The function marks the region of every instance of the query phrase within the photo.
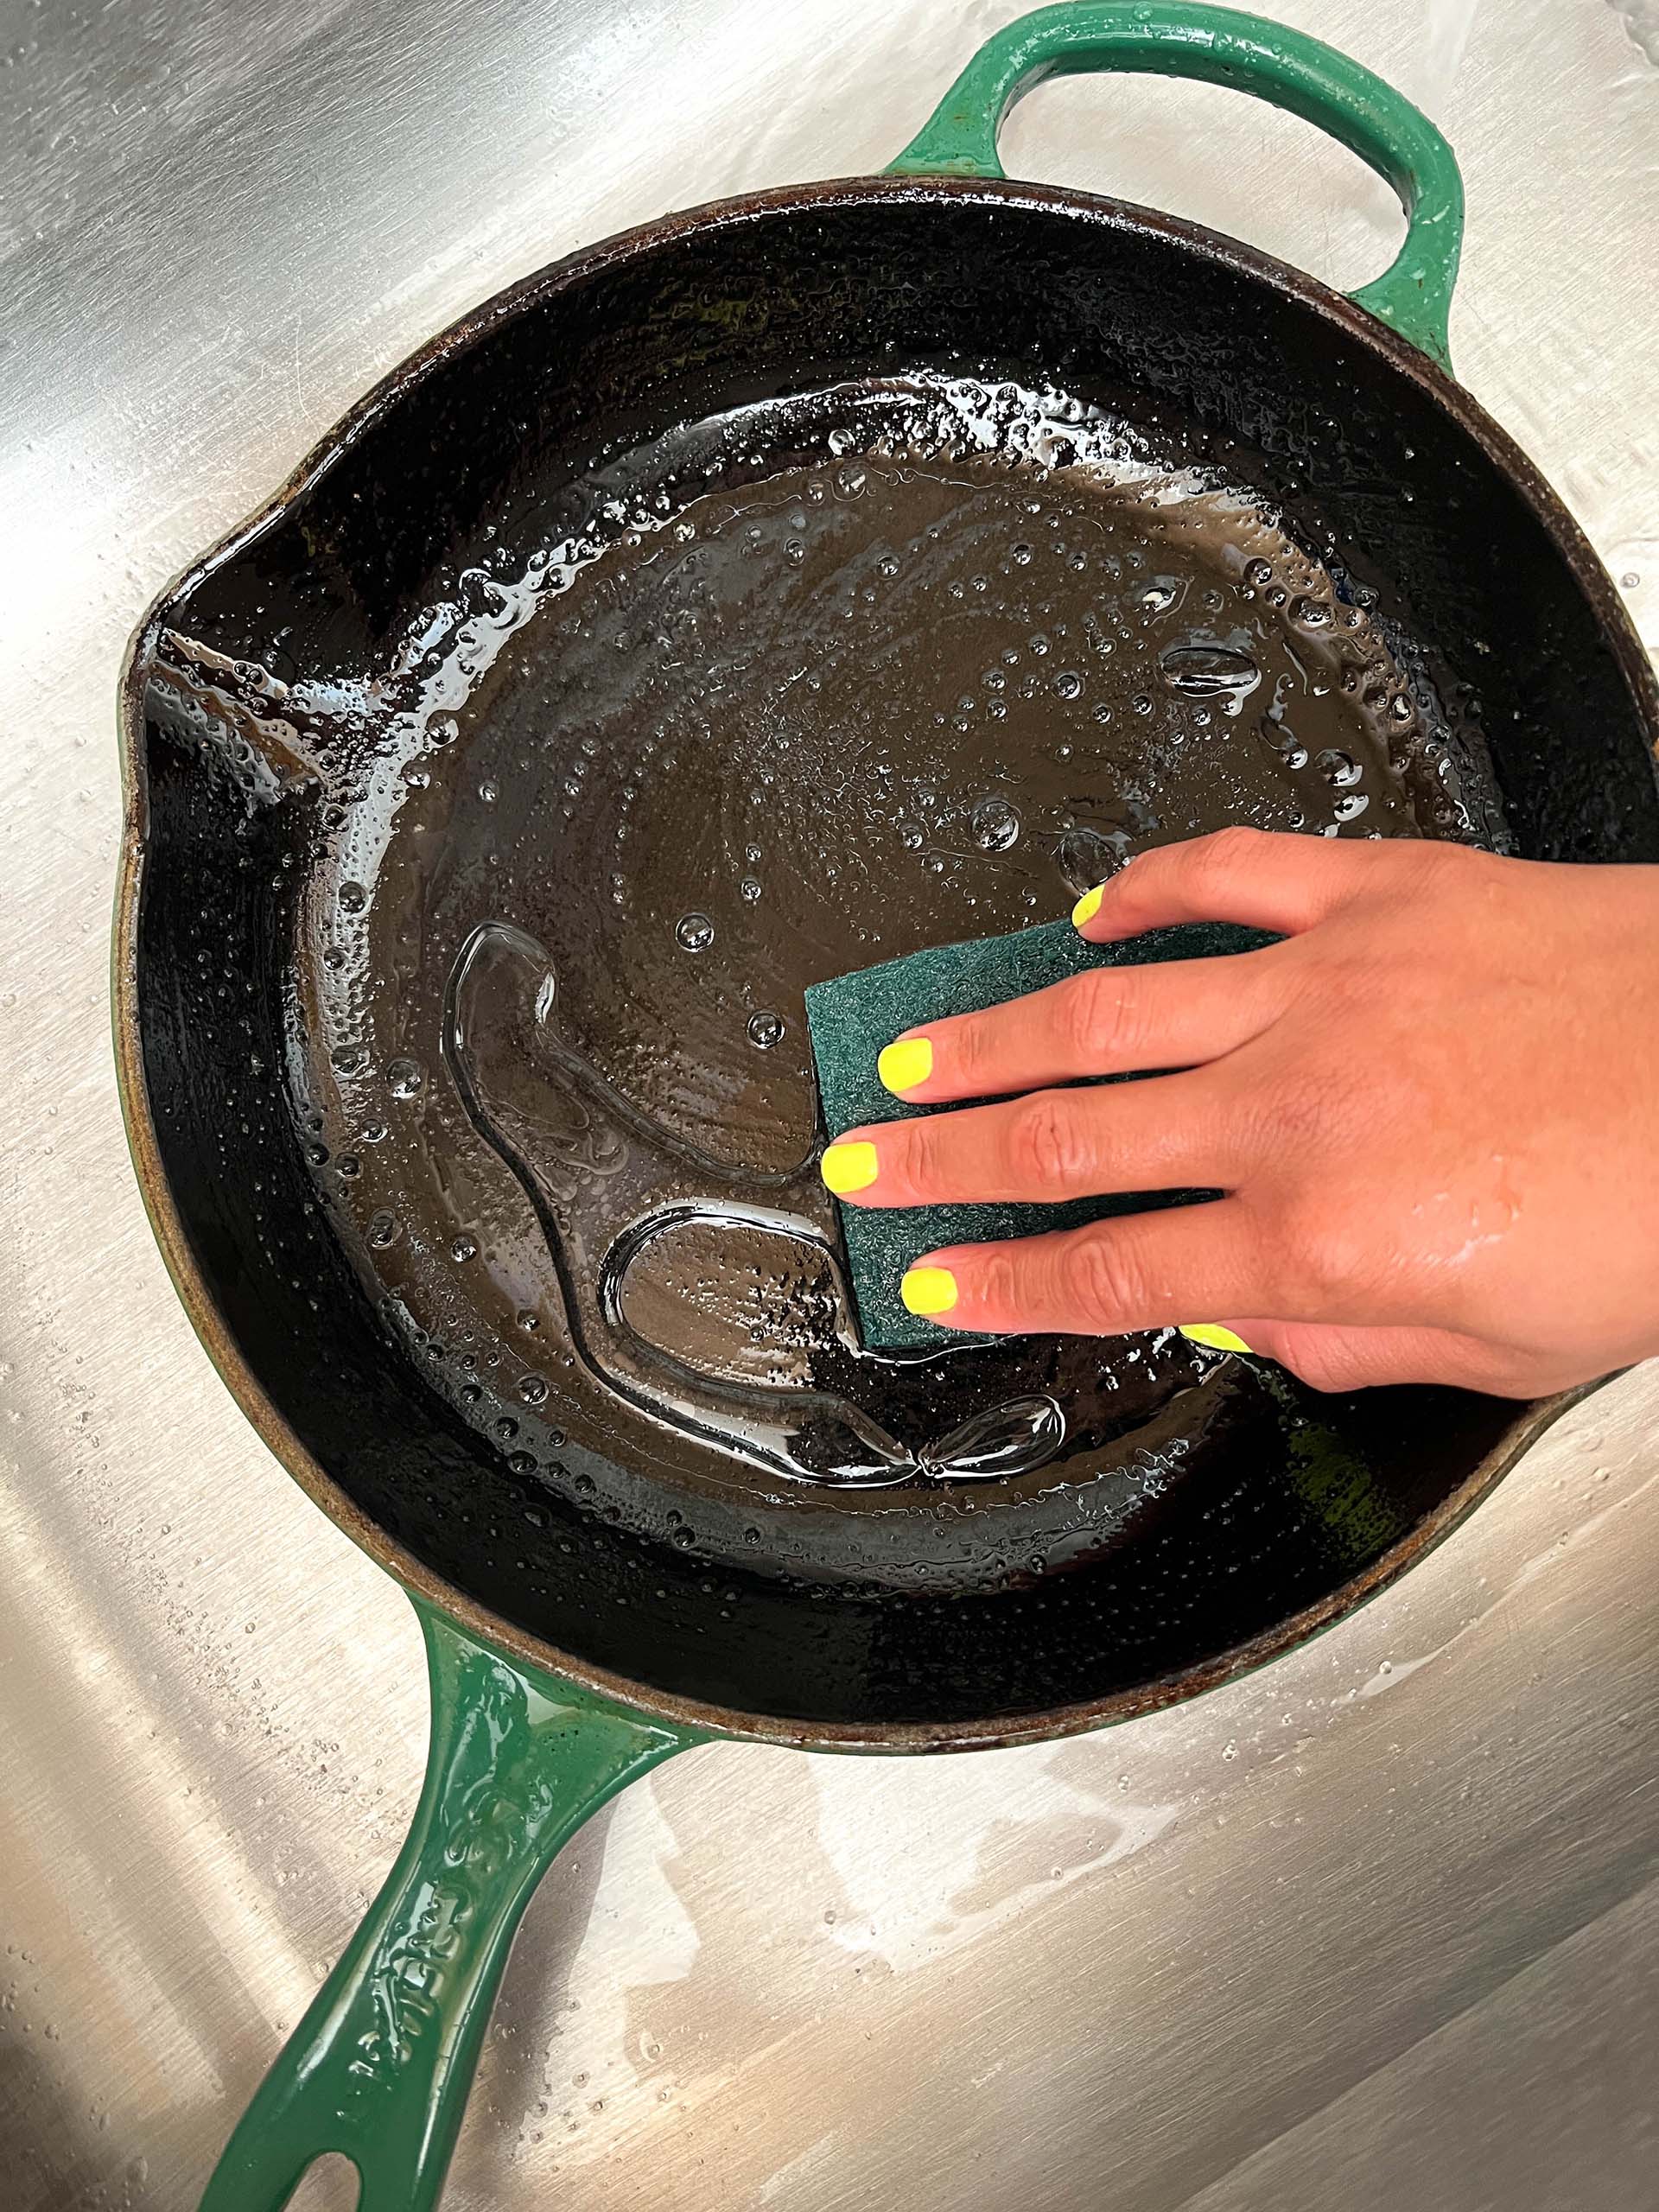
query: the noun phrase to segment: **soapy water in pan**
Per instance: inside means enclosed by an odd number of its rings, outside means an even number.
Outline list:
[[[927,945],[1049,919],[1137,851],[1236,820],[1331,836],[1414,835],[1505,842],[1478,737],[1447,715],[1424,663],[1348,569],[1314,558],[1249,494],[1198,468],[1163,463],[1143,435],[1057,393],[916,378],[745,410],[595,464],[542,543],[491,547],[411,628],[390,671],[291,689],[172,637],[157,677],[262,799],[308,791],[318,830],[304,899],[289,1078],[319,1182],[391,1327],[521,1471],[662,1530],[664,1496],[720,1503],[749,1544],[763,1511],[992,1503],[1114,1482],[1122,1510],[1173,1476],[1194,1436],[1253,1376],[1164,1332],[1107,1344],[1061,1338],[874,1355],[858,1345],[830,1203],[816,1175],[817,1108],[801,998],[806,983]],[[1288,1430],[1319,1421],[1281,1378]]]

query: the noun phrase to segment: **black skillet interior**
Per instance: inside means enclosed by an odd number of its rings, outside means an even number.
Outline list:
[[[824,1535],[805,1570],[766,1522],[763,1541],[709,1557],[671,1528],[608,1519],[479,1430],[373,1302],[318,1184],[282,1072],[304,1052],[308,1001],[296,954],[315,934],[302,893],[323,801],[226,772],[176,692],[142,683],[165,629],[222,658],[220,739],[271,671],[373,716],[374,685],[422,612],[487,559],[509,569],[575,513],[601,445],[613,456],[662,437],[678,424],[923,372],[1043,379],[1141,427],[1163,452],[1243,478],[1308,547],[1341,561],[1435,664],[1443,695],[1476,697],[1517,851],[1575,861],[1659,859],[1647,679],[1605,578],[1513,449],[1398,344],[1316,288],[1163,219],[1033,188],[904,181],[810,188],[600,248],[523,288],[450,336],[356,417],[348,436],[256,530],[188,575],[140,641],[134,755],[149,804],[135,986],[143,1070],[163,1175],[206,1295],[246,1372],[365,1524],[475,1605],[561,1653],[654,1692],[743,1714],[828,1725],[950,1724],[1119,1700],[1226,1656],[1319,1606],[1424,1527],[1516,1433],[1523,1409],[1431,1390],[1376,1392],[1319,1408],[1334,1447],[1298,1449],[1281,1382],[1249,1377],[1217,1390],[1212,1369],[1177,1349],[1194,1451],[1179,1481],[1144,1483],[1132,1510],[1093,1526],[1075,1497],[1027,1496],[998,1535],[998,1586],[944,1572],[904,1590],[854,1538]],[[939,1521],[939,1498],[886,1517],[886,1545]],[[1020,1548],[1039,1540],[1073,1571],[1020,1572]],[[842,1529],[834,1503],[816,1509],[820,1531]]]

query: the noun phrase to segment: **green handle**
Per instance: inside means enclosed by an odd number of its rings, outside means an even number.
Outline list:
[[[524,1908],[551,1858],[578,1826],[628,1782],[702,1737],[626,1713],[557,1680],[512,1664],[417,1600],[431,1675],[431,1739],[427,1774],[413,1824],[395,1866],[350,1945],[270,2069],[232,2136],[201,2200],[201,2212],[280,2212],[312,2160],[330,2151],[347,2156],[361,2175],[357,2212],[430,2212],[442,2187],[501,1972]]]
[[[978,50],[923,129],[891,166],[893,173],[1004,176],[995,147],[1000,124],[1018,97],[1046,75],[1081,73],[1132,72],[1195,78],[1244,91],[1303,117],[1347,146],[1394,187],[1408,218],[1408,236],[1390,268],[1351,296],[1448,370],[1448,318],[1463,238],[1463,190],[1456,161],[1444,137],[1421,112],[1371,71],[1311,36],[1249,14],[1187,0],[1129,5],[1129,0],[1064,0],[1011,22]]]

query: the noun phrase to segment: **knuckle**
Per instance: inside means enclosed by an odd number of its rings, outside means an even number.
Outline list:
[[[1014,1316],[1020,1313],[1027,1303],[1030,1287],[1024,1270],[1012,1252],[1005,1247],[982,1247],[974,1260],[975,1291],[986,1312],[1001,1316]]]
[[[1286,1272],[1303,1297],[1319,1312],[1339,1313],[1357,1294],[1372,1287],[1376,1268],[1362,1229],[1356,1224],[1340,1197],[1327,1190],[1313,1192],[1287,1204],[1281,1221],[1278,1242]]]
[[[1022,1187],[1073,1188],[1084,1180],[1093,1154],[1075,1105],[1062,1093],[1039,1093],[1021,1103],[1011,1114],[1006,1129],[1007,1163],[1015,1182]]]
[[[949,1116],[921,1116],[897,1125],[904,1130],[897,1165],[899,1179],[918,1195],[925,1197],[942,1189],[946,1171],[945,1148],[948,1141]]]
[[[948,1032],[949,1074],[960,1090],[971,1095],[982,1086],[987,1087],[987,1066],[991,1056],[987,1023],[980,1015],[961,1017]]]
[[[1325,1331],[1292,1327],[1285,1330],[1273,1356],[1311,1389],[1321,1394],[1339,1393],[1359,1386],[1365,1378],[1365,1363],[1343,1338]]]
[[[1265,833],[1248,825],[1232,824],[1195,842],[1190,849],[1188,859],[1193,885],[1202,893],[1224,890],[1236,881],[1239,874],[1259,865]]]
[[[1131,971],[1106,969],[1089,972],[1075,979],[1067,988],[1061,1010],[1064,1040],[1077,1064],[1090,1067],[1135,1046],[1141,1024],[1137,992],[1128,978]]]
[[[1060,1287],[1064,1308],[1109,1333],[1136,1324],[1135,1318],[1144,1311],[1145,1292],[1141,1272],[1126,1236],[1103,1230],[1069,1239],[1059,1258]]]

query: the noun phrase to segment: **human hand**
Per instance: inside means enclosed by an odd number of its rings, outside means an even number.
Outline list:
[[[1073,919],[1096,943],[1188,920],[1227,921],[1284,933],[1283,944],[1227,957],[1093,970],[1003,1007],[912,1029],[881,1055],[883,1081],[908,1101],[1002,1101],[848,1132],[824,1154],[824,1180],[855,1205],[1035,1200],[1183,1187],[1221,1190],[1212,1203],[1111,1218],[1077,1231],[930,1253],[906,1274],[906,1303],[950,1329],[1109,1335],[1211,1320],[1322,1390],[1427,1381],[1525,1397],[1567,1388],[1659,1351],[1659,868],[1577,866],[1503,859],[1451,843],[1327,840],[1239,829],[1146,853],[1079,904]],[[1131,1084],[1057,1090],[1084,1077],[1169,1069]]]

